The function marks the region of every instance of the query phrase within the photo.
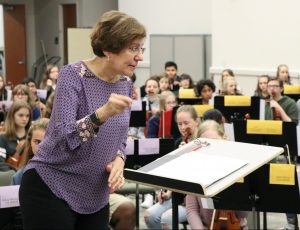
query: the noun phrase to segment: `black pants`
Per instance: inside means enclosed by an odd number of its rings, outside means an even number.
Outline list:
[[[23,223],[24,229],[52,229],[77,229],[108,229],[109,213],[109,205],[107,204],[104,208],[97,212],[92,214],[80,214],[72,211],[65,201],[55,196],[49,188],[42,180],[38,174],[34,169],[29,169],[23,176],[20,188],[19,195],[21,211],[23,216]]]

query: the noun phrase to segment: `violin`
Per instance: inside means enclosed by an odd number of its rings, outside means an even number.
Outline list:
[[[23,154],[23,153],[25,146],[26,140],[24,139],[19,142],[16,148],[16,150],[14,154],[10,156],[7,157],[6,162],[9,166],[15,170],[17,170],[21,167],[20,166],[21,159],[23,155],[25,156],[26,154]]]
[[[241,229],[241,226],[240,221],[236,216],[235,212],[234,211],[224,210],[216,210],[215,218],[214,219],[212,224],[213,224],[212,228],[210,225],[208,229],[216,229],[229,230]]]
[[[244,116],[244,119],[247,120],[251,119],[251,117],[250,113],[246,113]]]
[[[281,117],[280,112],[277,108],[273,107],[271,107],[273,116],[273,120],[281,120]],[[270,102],[272,99],[271,97],[270,99],[266,99],[265,102],[270,104]]]
[[[190,142],[189,141],[190,136],[191,138],[192,132],[192,131],[190,127],[187,127],[185,131],[185,136],[184,134],[183,141],[186,143]]]

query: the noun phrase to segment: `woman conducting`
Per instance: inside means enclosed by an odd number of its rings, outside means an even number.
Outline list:
[[[134,18],[124,13],[116,11],[105,12],[94,28],[91,35],[91,43],[95,57],[91,59],[64,66],[61,70],[56,89],[56,94],[52,113],[44,141],[39,145],[38,153],[28,164],[22,179],[19,196],[21,209],[23,216],[24,229],[108,229],[109,206],[108,204],[109,194],[124,184],[123,172],[125,157],[124,152],[129,122],[132,91],[133,87],[132,82],[127,76],[131,76],[136,68],[139,61],[143,61],[144,43],[146,32],[144,26]]]

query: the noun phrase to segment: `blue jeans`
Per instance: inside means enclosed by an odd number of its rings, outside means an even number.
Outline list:
[[[149,229],[172,229],[172,199],[171,199],[164,201],[162,204],[158,203],[149,208],[145,211],[144,219],[146,224]],[[184,206],[180,205],[178,207],[178,222],[181,223],[187,221],[186,213],[186,209]]]

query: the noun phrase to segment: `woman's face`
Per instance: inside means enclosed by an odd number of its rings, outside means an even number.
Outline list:
[[[57,66],[53,66],[55,67],[52,67],[49,74],[49,78],[52,80],[57,80],[59,74],[59,70]]]
[[[159,89],[158,82],[154,80],[148,80],[146,84],[145,91],[148,96],[154,96],[158,94],[159,93]]]
[[[168,90],[170,85],[169,84],[169,80],[165,78],[162,78],[161,80],[160,78],[159,85],[161,91],[165,91]]]
[[[30,115],[31,110],[30,112],[27,108],[22,108],[18,110],[14,115],[14,119],[16,126],[21,128],[25,128],[29,121]]]
[[[180,81],[180,84],[183,89],[189,89],[190,87],[190,80],[186,79],[184,79]]]
[[[228,81],[226,91],[228,96],[229,95],[236,95],[236,82],[232,80]]]
[[[35,131],[34,129],[32,133],[31,144],[33,154],[36,154],[38,149],[38,145],[44,140],[45,132],[45,130],[43,129],[36,129]]]
[[[201,93],[200,93],[203,100],[205,101],[209,101],[212,97],[213,91],[208,85],[204,85],[203,89],[202,87]]]
[[[268,80],[266,77],[262,77],[258,80],[259,88],[262,92],[267,92],[267,88]]]
[[[279,70],[279,79],[283,81],[283,82],[287,82],[288,81],[288,77],[289,73],[288,67],[284,66],[281,66]]]
[[[28,94],[27,94],[23,91],[22,90],[18,90],[14,96],[13,99],[15,101],[24,101],[28,102],[29,97]]]
[[[27,85],[29,89],[32,93],[32,95],[36,95],[37,91],[37,90],[36,86],[34,82],[29,82]]]
[[[132,76],[136,68],[137,68],[138,62],[143,60],[143,56],[142,47],[143,49],[145,39],[136,39],[138,40],[134,40],[131,44],[124,48],[121,52],[117,54],[110,52],[107,53],[109,57],[110,57],[108,61],[111,65],[112,71],[116,73],[113,74],[119,75]]]
[[[225,79],[226,81],[226,77],[227,79],[230,75],[231,76],[228,71],[223,71],[222,74],[222,79],[223,83]]]
[[[170,67],[166,67],[165,72],[165,73],[168,77],[170,79],[174,79],[177,74],[177,69],[173,66],[168,66]]]
[[[187,132],[187,128],[188,128],[194,133],[199,124],[198,120],[194,120],[189,112],[188,112],[183,111],[178,113],[176,119],[177,117],[177,122],[178,128],[182,136],[186,136]]]
[[[166,97],[165,102],[165,108],[166,110],[171,109],[175,107],[177,103],[176,102],[176,97],[173,95],[169,95],[171,96]]]

